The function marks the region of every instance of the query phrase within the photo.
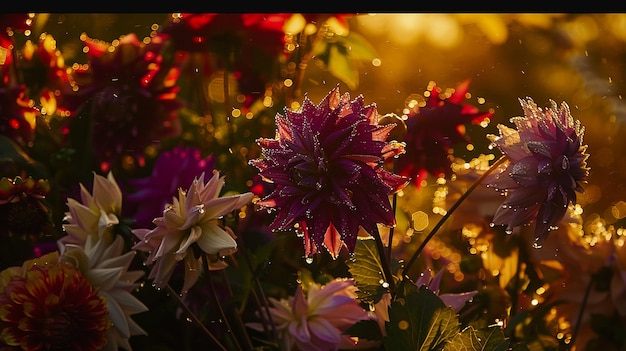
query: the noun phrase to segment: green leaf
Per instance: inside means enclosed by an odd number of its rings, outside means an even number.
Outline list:
[[[505,336],[501,327],[496,325],[492,325],[486,328],[476,329],[470,326],[466,328],[447,343],[443,349],[443,351],[477,351],[481,350],[498,351],[502,351],[507,350],[509,343]]]
[[[357,290],[358,297],[361,301],[373,304],[377,303],[381,298],[383,294],[388,291],[380,284],[383,279],[383,270],[382,265],[375,242],[372,237],[367,239],[357,239],[353,258],[347,262],[349,271],[354,279]]]
[[[389,350],[441,350],[445,344],[459,333],[459,323],[458,316],[452,308],[445,305],[441,299],[425,286],[421,286],[417,291],[407,294],[405,298],[397,299],[391,305],[389,311],[390,321],[385,323],[387,334],[384,339],[384,347]]]
[[[358,70],[354,61],[350,56],[345,48],[336,44],[334,45],[330,45],[327,67],[328,71],[347,85],[350,89],[354,90],[358,87],[359,79]]]
[[[371,61],[377,57],[377,53],[375,49],[364,37],[357,33],[351,32],[350,34],[337,40],[337,44],[338,43],[346,48],[349,56],[354,60],[367,61]]]

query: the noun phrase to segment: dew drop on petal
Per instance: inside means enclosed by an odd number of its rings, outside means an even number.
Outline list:
[[[313,258],[311,257],[307,257],[305,260],[307,264],[312,264],[313,262]]]

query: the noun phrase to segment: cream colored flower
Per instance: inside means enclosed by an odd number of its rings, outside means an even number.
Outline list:
[[[269,300],[272,304],[270,312],[279,334],[279,338],[283,344],[283,350],[316,351],[326,351],[335,350],[350,337],[342,334],[345,330],[357,322],[370,318],[367,312],[361,307],[356,299],[354,279],[336,279],[323,286],[313,283],[308,286],[308,290],[305,295],[302,285],[298,286],[294,296],[279,301],[270,297]],[[248,327],[263,332],[263,326],[259,323],[247,323]]]
[[[153,265],[148,279],[153,279],[155,287],[164,287],[169,281],[177,263],[184,260],[185,266],[185,273],[182,291],[186,293],[190,287],[194,285],[199,277],[201,269],[199,259],[190,248],[195,244],[205,253],[218,258],[211,268],[216,269],[225,268],[225,263],[218,259],[223,256],[234,253],[238,247],[231,230],[226,227],[222,227],[219,222],[221,217],[237,209],[241,208],[252,200],[253,196],[251,192],[235,195],[220,197],[220,193],[225,183],[224,178],[219,176],[219,172],[214,171],[212,178],[205,184],[203,172],[199,178],[195,178],[188,190],[179,189],[178,198],[174,197],[172,204],[167,204],[162,216],[154,219],[155,228],[151,230],[145,229],[134,229],[133,233],[141,240],[132,248],[150,253],[146,263]]]
[[[94,235],[87,236],[84,247],[72,244],[60,245],[62,249],[61,261],[70,263],[78,269],[97,290],[99,295],[106,299],[106,305],[112,325],[106,332],[107,341],[102,351],[117,351],[120,347],[126,350],[132,350],[129,340],[132,335],[148,335],[145,331],[131,319],[131,315],[147,311],[149,310],[143,303],[132,294],[132,290],[138,287],[137,280],[144,275],[144,271],[127,271],[136,253],[135,251],[130,251],[123,254],[124,248],[124,242],[123,238],[112,233],[104,233],[107,237],[97,241]]]
[[[111,171],[106,178],[94,172],[93,192],[90,194],[83,184],[80,184],[81,194],[81,202],[71,198],[66,199],[69,211],[65,213],[63,228],[67,235],[60,239],[60,243],[67,244],[74,244],[83,246],[88,236],[94,235],[96,241],[101,237],[115,225],[119,223],[118,217],[120,216],[122,205],[122,193]]]

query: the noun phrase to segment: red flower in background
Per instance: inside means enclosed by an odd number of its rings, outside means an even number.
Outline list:
[[[33,141],[36,122],[39,111],[35,106],[34,101],[26,96],[26,89],[24,85],[18,85],[4,86],[0,85],[0,134],[6,136],[21,147],[28,147]]]
[[[448,97],[441,96],[441,91],[434,84],[430,90],[431,94],[425,106],[416,108],[407,115],[406,125],[407,131],[405,139],[406,145],[406,153],[397,159],[397,169],[399,174],[407,177],[411,177],[416,187],[420,187],[421,181],[425,179],[428,173],[437,177],[443,176],[448,177],[452,174],[451,167],[453,146],[463,142],[468,143],[472,141],[465,132],[465,125],[471,123],[478,124],[493,116],[492,112],[480,112],[477,107],[467,104],[463,104],[471,80],[466,80],[455,88],[454,92]]]
[[[176,113],[183,103],[177,99],[177,88],[178,69],[165,65],[161,53],[164,43],[163,38],[156,36],[147,43],[141,41],[132,33],[121,37],[114,45],[84,36],[83,40],[88,50],[89,65],[76,65],[72,75],[79,89],[74,96],[73,112],[89,105],[88,113],[92,120],[93,144],[94,154],[100,170],[105,172],[115,165],[120,163],[124,156],[131,155],[141,166],[144,162],[143,153],[148,146],[158,146],[161,139],[178,135],[181,131],[180,123]]]
[[[265,85],[275,73],[274,67],[276,58],[284,54],[285,36],[283,25],[293,14],[241,14],[219,13],[202,13],[196,14],[185,13],[172,15],[169,24],[161,28],[160,33],[170,40],[178,55],[182,65],[182,73],[192,77],[197,76],[208,78],[213,74],[225,69],[236,77],[239,91],[247,96],[244,106],[249,106],[255,99],[252,95],[262,96],[265,90]]]
[[[9,76],[11,73],[9,69],[13,61],[13,57],[14,41],[12,37],[15,31],[24,32],[31,28],[33,14],[0,14],[0,73],[2,77],[2,81],[0,84],[7,84],[10,78]]]
[[[29,96],[33,98],[38,97],[42,108],[41,115],[50,115],[58,111],[63,111],[63,114],[70,114],[65,105],[63,98],[71,90],[70,81],[64,59],[60,51],[56,45],[56,41],[52,35],[43,33],[35,44],[30,40],[26,41],[22,53],[22,59],[20,62],[20,66],[24,82],[29,88]]]

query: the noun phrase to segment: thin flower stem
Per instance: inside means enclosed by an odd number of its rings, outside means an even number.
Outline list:
[[[498,160],[477,179],[472,185],[452,206],[436,225],[422,242],[403,269],[402,274],[403,277],[407,276],[408,272],[427,244],[434,236],[441,227],[466,198],[478,187],[487,176],[507,160],[507,156],[501,156]]]
[[[391,267],[392,251],[392,247],[394,231],[394,227],[391,227],[389,231],[388,241],[387,252],[387,256],[389,263],[388,263]],[[397,206],[397,192],[393,194],[392,201],[392,211],[395,217]],[[393,172],[396,173],[397,165],[397,160],[395,157],[393,160]]]
[[[199,327],[200,327],[203,332],[210,337],[220,350],[228,351],[226,347],[216,338],[217,337],[210,332],[202,322],[196,315],[184,302],[172,287],[168,283],[165,287],[169,295],[174,297],[178,303],[185,311],[190,319]]]
[[[245,326],[238,311],[235,311],[234,315],[235,315],[236,320],[239,327],[244,336],[244,341],[245,339],[247,349],[251,350],[253,347]],[[226,273],[225,270],[221,270],[221,271],[223,278],[228,290],[229,296],[231,298],[233,297],[232,286],[231,288],[230,282]]]
[[[233,333],[233,330],[223,309],[221,305],[220,300],[215,289],[211,276],[211,272],[209,268],[208,258],[206,254],[203,254],[202,257],[203,266],[207,276],[206,275],[207,280],[210,290],[212,296],[227,329],[227,332],[231,337],[238,350],[243,351],[240,344],[238,340]]]
[[[166,284],[165,288],[170,296],[174,297],[174,298],[179,305],[186,313],[191,320],[195,324],[215,343],[220,350],[225,351],[229,350],[218,340],[216,336],[211,333],[197,316],[184,302],[180,297],[178,293],[168,284]],[[147,258],[145,253],[140,251],[136,251],[144,263]]]
[[[574,345],[581,325],[584,312],[589,296],[594,285],[597,277],[593,274],[586,288],[582,303],[581,304],[576,323],[574,330],[571,337],[570,345]]]
[[[389,262],[390,262],[390,259],[387,259],[386,251],[382,242],[380,235],[377,229],[373,234],[379,255],[385,281],[389,284],[389,289],[394,292],[395,286],[394,276],[392,275]]]

